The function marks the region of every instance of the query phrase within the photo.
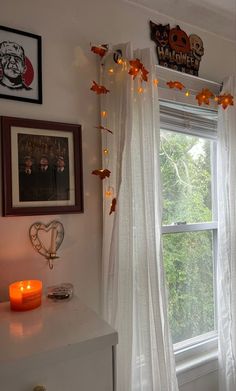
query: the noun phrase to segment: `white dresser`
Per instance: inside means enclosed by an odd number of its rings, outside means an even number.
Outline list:
[[[114,350],[118,338],[117,333],[91,310],[74,297],[70,302],[55,302],[45,299],[41,307],[34,310],[23,312],[10,312],[9,302],[0,304],[0,391],[31,391],[35,390],[58,391],[114,391]]]

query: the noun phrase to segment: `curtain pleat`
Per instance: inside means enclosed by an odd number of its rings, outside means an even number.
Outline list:
[[[116,213],[109,215],[110,202],[104,197],[103,221],[103,313],[106,320],[118,331],[119,341],[117,352],[117,391],[178,391],[173,353],[167,314],[167,300],[161,248],[161,193],[159,158],[160,127],[159,112],[158,91],[153,81],[156,77],[155,67],[149,49],[132,51],[130,44],[116,46],[114,49],[121,49],[123,58],[129,59],[139,58],[149,72],[149,83],[142,83],[145,92],[138,94],[139,82],[128,75],[128,63],[114,64],[113,55],[106,55],[101,73],[101,81],[111,92],[101,98],[101,110],[106,110],[108,114],[102,125],[113,131],[113,135],[103,132],[103,148],[108,148],[109,154],[104,157],[103,168],[109,168],[111,175],[104,185],[104,192],[107,186],[114,191],[117,201]],[[112,68],[115,72],[108,72]]]
[[[236,107],[229,107],[227,110],[219,109],[218,132],[218,222],[218,254],[217,273],[218,319],[219,347],[219,391],[236,391],[236,287]],[[236,97],[236,81],[235,77],[230,77],[224,84],[223,92],[230,93]]]

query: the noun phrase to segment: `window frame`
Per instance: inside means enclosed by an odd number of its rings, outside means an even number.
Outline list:
[[[191,367],[198,357],[200,363],[207,352],[214,358],[217,356],[218,340],[217,328],[216,283],[217,249],[217,232],[218,228],[217,215],[217,195],[216,191],[217,187],[217,145],[216,141],[217,137],[217,132],[213,133],[208,131],[204,132],[200,132],[190,129],[186,126],[182,129],[178,126],[174,128],[174,117],[168,127],[165,122],[161,117],[161,130],[199,137],[207,139],[212,142],[211,158],[212,190],[212,221],[208,222],[194,223],[180,223],[168,225],[162,225],[161,230],[162,235],[176,233],[204,231],[212,230],[213,240],[213,276],[214,302],[215,324],[215,329],[210,332],[173,344],[173,348],[177,367],[177,374],[183,370],[181,369]],[[160,100],[160,111],[162,114],[162,109],[161,102],[165,102]],[[217,110],[212,110],[216,114],[217,114]],[[185,102],[181,105],[187,106]],[[165,109],[165,114],[169,112]]]

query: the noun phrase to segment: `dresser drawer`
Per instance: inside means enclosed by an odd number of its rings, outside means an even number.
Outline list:
[[[42,386],[40,391],[113,391],[114,357],[113,358],[114,347],[117,343],[117,333],[93,311],[80,302],[76,297],[70,301],[63,303],[44,300],[42,306],[34,310],[20,313],[10,311],[9,303],[0,304],[0,391],[35,391],[36,386]]]
[[[33,391],[36,386],[40,385],[45,387],[45,391],[113,391],[113,387],[112,348],[107,348],[102,350],[87,353],[71,358],[68,354],[64,357],[60,357],[60,353],[57,359],[45,356],[45,357],[36,358],[32,357],[30,360],[26,360],[16,365],[10,365],[4,373],[1,373],[0,380],[0,391]]]

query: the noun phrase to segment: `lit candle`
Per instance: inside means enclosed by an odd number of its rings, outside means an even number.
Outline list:
[[[42,293],[42,282],[38,280],[27,280],[25,281],[21,281],[10,284],[9,288],[9,292],[11,309],[17,311],[24,311],[33,309],[38,307],[41,305]]]
[[[56,243],[57,231],[56,227],[54,227],[52,228],[51,237],[51,243],[50,254],[56,255]]]

